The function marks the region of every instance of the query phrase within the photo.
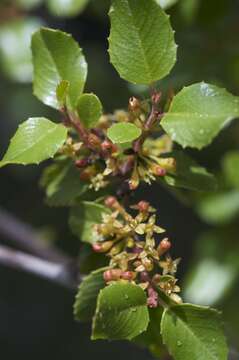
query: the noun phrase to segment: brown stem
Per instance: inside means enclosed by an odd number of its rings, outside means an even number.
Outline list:
[[[79,135],[80,138],[84,143],[87,147],[89,147],[88,138],[89,138],[89,134],[87,130],[85,129],[80,120],[73,112],[70,112],[64,111],[64,115],[65,115],[70,125],[72,125],[75,129]]]

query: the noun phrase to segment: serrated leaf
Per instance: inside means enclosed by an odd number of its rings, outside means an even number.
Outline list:
[[[32,81],[32,67],[30,46],[32,33],[36,31],[41,25],[41,21],[36,18],[26,18],[22,19],[12,20],[5,23],[0,26],[0,57],[2,69],[3,71],[11,80],[24,83]]]
[[[223,332],[222,325],[219,313],[212,309],[206,307],[202,307],[190,304],[183,304],[181,305],[176,305],[165,310],[162,318],[161,327],[161,331],[164,343],[168,348],[170,353],[174,358],[176,360],[226,360],[227,358],[228,350]]]
[[[149,318],[148,309],[147,309],[145,292],[139,286],[129,283],[121,283],[117,282],[101,290],[97,302],[97,310],[94,318],[92,338],[93,340],[100,339],[132,339],[147,329]]]
[[[229,186],[239,189],[239,151],[230,151],[224,156],[222,164],[224,176]]]
[[[161,122],[162,127],[172,139],[184,147],[191,147],[200,149],[211,143],[220,130],[233,119],[239,116],[239,98],[230,94],[224,89],[202,82],[184,88],[174,97],[168,113],[163,118]]]
[[[44,28],[42,28],[34,34],[32,38],[32,48],[34,71],[34,94],[44,103],[58,110],[59,106],[56,96],[56,89],[58,84],[63,80],[69,81],[68,104],[71,108],[75,108],[78,97],[82,92],[85,84],[87,73],[87,64],[81,49],[71,35],[67,34],[62,31]]]
[[[174,65],[176,60],[176,45],[174,39],[174,34],[170,24],[168,16],[164,12],[156,3],[154,0],[114,0],[110,10],[111,28],[109,40],[109,46],[110,60],[122,78],[130,82],[140,84],[150,84],[166,76],[170,71]]]
[[[69,81],[65,80],[63,80],[57,85],[56,90],[56,97],[60,107],[62,107],[66,105],[67,96],[69,91],[70,84]]]
[[[77,293],[74,305],[74,315],[76,320],[83,321],[91,321],[94,315],[96,307],[97,299],[99,293],[101,289],[103,289],[106,285],[103,275],[104,271],[108,268],[103,268],[92,272],[87,276],[83,280],[80,285]]]
[[[107,208],[100,204],[94,202],[86,201],[82,201],[79,205],[72,208],[70,212],[69,225],[74,235],[76,235],[82,242],[93,243],[94,241],[94,225],[102,222],[102,214],[110,212]]]
[[[202,219],[208,223],[218,225],[222,224],[226,224],[235,219],[239,214],[239,190],[232,190],[226,192],[213,194],[206,197],[201,200],[197,205],[197,211]]]
[[[83,11],[87,4],[88,4],[89,0],[48,0],[47,3],[49,10],[53,15],[61,17],[70,17],[78,15],[79,13]]]
[[[44,170],[41,181],[41,185],[45,188],[46,194],[46,201],[49,206],[68,206],[73,204],[76,199],[85,193],[88,189],[88,185],[84,183],[80,180],[80,175],[79,171],[72,162],[62,162],[51,165]]]
[[[176,169],[175,173],[169,173],[164,177],[164,181],[169,185],[172,186],[191,190],[196,191],[213,191],[217,188],[217,183],[214,175],[210,173],[203,167],[199,165],[192,159],[188,155],[181,151],[175,151],[166,155],[175,158],[176,162]]]
[[[118,123],[113,125],[108,129],[107,134],[108,138],[114,143],[119,144],[129,143],[138,138],[141,134],[141,129],[137,127],[137,126],[131,123],[121,122],[123,123]]]
[[[31,164],[37,164],[46,159],[53,157],[55,154],[65,141],[67,136],[67,129],[63,125],[54,123],[45,118],[29,118],[28,120],[21,124],[12,139],[6,153],[0,163],[0,168],[8,164],[20,164],[24,165]]]
[[[91,93],[87,94],[85,93],[79,97],[79,99],[77,103],[77,111],[80,118],[85,127],[90,128],[94,127],[97,123],[99,119],[102,114],[102,105],[99,99],[95,94]]]

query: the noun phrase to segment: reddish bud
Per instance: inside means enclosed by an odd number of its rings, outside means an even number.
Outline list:
[[[131,271],[124,271],[126,272],[122,272],[121,277],[122,279],[127,280],[133,280],[135,277],[135,273]]]
[[[139,211],[143,212],[147,212],[149,208],[149,203],[145,201],[141,201],[138,203],[138,207]]]
[[[111,270],[106,270],[103,275],[105,281],[108,282],[116,280],[119,280],[121,276],[122,272],[122,270],[120,269],[109,269]]]
[[[102,252],[102,245],[98,243],[96,243],[92,245],[92,247],[94,251],[99,253]]]
[[[103,253],[109,251],[113,244],[113,242],[111,241],[107,241],[100,243],[96,243],[92,245],[94,251],[99,253]]]
[[[166,238],[162,240],[159,245],[157,249],[159,257],[160,256],[161,256],[170,249],[172,244],[171,243],[168,238]]]
[[[113,208],[118,202],[116,198],[117,197],[111,196],[110,196],[106,198],[105,201],[105,205],[111,208]]]
[[[101,147],[103,151],[107,151],[112,149],[112,145],[113,145],[109,140],[105,140],[101,143]]]
[[[166,170],[163,168],[157,165],[156,167],[155,165],[154,171],[155,175],[160,176],[165,176],[166,174]]]
[[[156,308],[158,305],[158,293],[151,287],[149,287],[148,290],[148,294],[147,305],[151,308]]]
[[[75,163],[76,167],[81,168],[83,168],[88,165],[88,160],[87,158],[83,158],[83,159],[76,160]]]

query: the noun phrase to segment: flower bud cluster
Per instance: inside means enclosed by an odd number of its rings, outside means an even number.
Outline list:
[[[166,134],[156,139],[147,138],[144,143],[141,150],[138,155],[130,181],[130,186],[131,190],[137,188],[140,182],[143,181],[149,184],[153,181],[155,181],[157,177],[162,177],[169,173],[174,174],[176,170],[176,162],[173,157],[169,157],[166,155],[172,151],[172,141]]]
[[[81,180],[89,183],[89,187],[97,191],[108,186],[109,183],[120,181],[126,181],[129,190],[135,190],[142,181],[150,184],[153,181],[158,177],[162,177],[168,173],[174,173],[176,168],[175,158],[169,157],[165,154],[172,151],[172,142],[167,135],[163,135],[156,139],[151,137],[151,133],[160,129],[157,126],[158,107],[161,97],[160,93],[155,92],[152,96],[151,105],[146,101],[142,101],[134,97],[129,98],[128,111],[117,110],[112,114],[101,116],[96,127],[91,129],[86,129],[78,118],[71,119],[68,115],[69,127],[71,123],[74,130],[61,151],[65,156],[71,157],[74,161],[76,166],[79,170]],[[141,129],[142,134],[138,139],[133,142],[131,147],[125,149],[120,146],[113,144],[107,136],[107,131],[111,125],[120,122],[131,122]],[[154,115],[154,120],[152,124],[148,120],[153,113]],[[78,133],[80,140],[77,137]]]
[[[104,278],[107,284],[116,281],[128,281],[136,283],[146,291],[148,296],[148,306],[153,307],[159,306],[157,288],[163,291],[175,301],[180,303],[181,299],[177,294],[180,290],[176,284],[177,280],[174,276],[180,259],[172,260],[168,253],[171,247],[171,242],[165,237],[158,241],[155,238],[155,234],[162,234],[166,231],[156,224],[155,210],[147,201],[141,201],[130,208],[138,212],[135,217],[128,213],[115,197],[111,196],[105,199],[105,205],[112,210],[109,214],[103,214],[102,219],[102,223],[95,225],[93,250],[96,252],[105,253],[110,259],[109,268],[105,271]]]

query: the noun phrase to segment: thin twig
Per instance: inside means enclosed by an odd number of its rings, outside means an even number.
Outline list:
[[[70,268],[65,265],[44,260],[17,250],[14,250],[6,246],[0,245],[0,265],[20,271],[23,271],[28,273],[33,274],[52,282],[63,286],[69,289],[75,290],[77,286],[77,282],[73,273]]]
[[[17,219],[7,211],[0,208],[0,235],[8,240],[15,246],[20,249],[28,252],[40,258],[47,260],[64,264],[68,264],[72,262],[71,258],[68,257],[64,254],[51,245],[47,244],[36,232],[32,227],[28,225]]]

